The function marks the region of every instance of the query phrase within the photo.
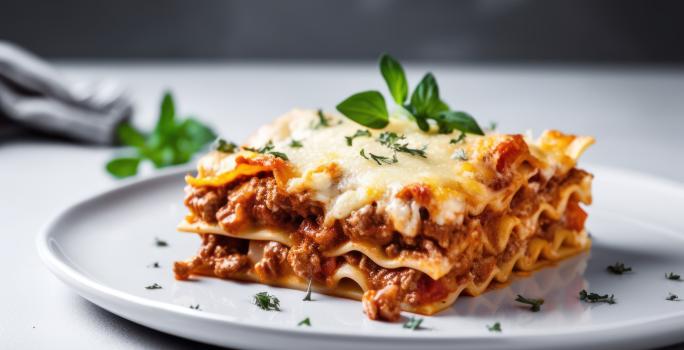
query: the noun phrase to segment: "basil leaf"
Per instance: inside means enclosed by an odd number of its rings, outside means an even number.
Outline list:
[[[450,110],[450,107],[444,101],[440,100],[437,103],[432,106],[431,114],[430,115],[432,116],[437,115],[440,113],[445,112]]]
[[[445,112],[441,112],[435,119],[440,127],[440,131],[448,133],[455,129],[459,130],[465,133],[480,135],[484,135],[484,133],[473,117],[467,113],[460,111],[447,111]]]
[[[381,57],[379,62],[381,73],[395,102],[401,106],[406,100],[408,93],[408,84],[404,70],[400,63],[392,57],[384,53]]]
[[[156,168],[160,168],[174,164],[174,159],[177,158],[176,154],[176,150],[170,145],[165,145],[154,148],[146,148],[141,150],[141,155],[145,158],[150,160]]]
[[[427,132],[429,131],[430,127],[430,126],[426,119],[422,117],[415,117],[416,122],[418,126],[422,131]]]
[[[166,91],[161,103],[160,114],[157,124],[154,131],[164,135],[170,133],[173,131],[175,124],[175,105],[173,97],[170,92]]]
[[[132,176],[137,173],[138,167],[140,160],[139,158],[117,158],[110,161],[106,164],[106,170],[112,175],[118,178],[122,178]]]
[[[128,122],[124,122],[118,126],[116,130],[117,136],[120,142],[125,145],[140,148],[145,146],[145,135],[136,129]]]
[[[202,148],[207,144],[215,140],[217,136],[212,129],[206,126],[194,118],[186,118],[180,125],[178,134],[180,138],[188,140],[191,143],[194,150],[192,153],[194,153]]]
[[[353,95],[343,101],[336,106],[337,110],[354,121],[369,128],[378,129],[383,128],[389,124],[389,117],[384,98],[378,91],[365,91]]]
[[[411,97],[411,104],[415,116],[429,117],[435,111],[442,107],[442,103],[439,97],[439,91],[437,83],[432,73],[427,73],[416,87]]]

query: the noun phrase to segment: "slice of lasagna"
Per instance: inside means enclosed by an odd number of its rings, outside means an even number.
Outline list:
[[[198,233],[203,243],[197,255],[173,266],[177,280],[199,275],[250,281],[305,290],[310,282],[313,291],[360,300],[370,319],[397,320],[401,310],[429,315],[451,306],[461,293],[477,296],[496,283],[508,282],[513,271],[529,271],[587,249],[591,244],[584,227],[587,215],[579,204],[590,204],[592,175],[575,167],[578,157],[594,140],[590,137],[575,136],[547,130],[536,141],[523,135],[490,133],[480,136],[422,132],[414,122],[394,117],[385,128],[371,131],[340,117],[307,110],[294,110],[259,130],[241,149],[233,153],[214,151],[200,159],[196,176],[188,176],[185,203],[190,212],[179,226],[180,231]]]

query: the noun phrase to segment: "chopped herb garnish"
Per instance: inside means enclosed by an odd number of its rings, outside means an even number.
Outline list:
[[[410,148],[409,149],[408,144],[399,144],[394,146],[394,150],[398,152],[408,153],[409,154],[414,156],[418,156],[423,158],[427,158],[425,150],[428,149],[426,145],[422,147],[419,149],[414,148]]]
[[[627,266],[623,263],[618,261],[613,264],[606,267],[607,271],[614,274],[621,275],[625,273],[626,272],[631,272],[632,268],[628,266]]]
[[[168,245],[168,243],[167,242],[163,240],[158,238],[159,237],[155,237],[155,243],[157,247],[167,247]]]
[[[488,130],[493,131],[495,131],[497,127],[497,122],[493,121],[491,121],[489,125]]]
[[[260,148],[246,147],[242,147],[246,150],[257,153],[265,154],[269,154],[287,161],[289,159],[285,153],[274,151],[273,150],[275,147],[271,139],[265,145]]]
[[[667,296],[666,300],[671,301],[681,301],[677,295],[672,293],[668,293],[668,298]]]
[[[201,311],[200,306],[201,305],[198,304],[194,305],[190,305],[189,308],[194,310],[198,310]]]
[[[468,159],[468,157],[464,149],[458,149],[452,154],[451,158],[455,160],[467,161]]]
[[[466,139],[466,134],[463,132],[461,132],[459,136],[457,138],[453,138],[450,140],[450,144],[457,144],[461,142]]]
[[[496,322],[492,325],[487,325],[487,329],[491,332],[502,332],[501,326],[500,322]]]
[[[346,142],[348,146],[352,146],[353,140],[354,139],[358,137],[371,137],[372,135],[370,131],[366,129],[364,130],[359,129],[353,135],[349,136],[345,136]]]
[[[247,147],[243,147],[244,149],[252,152],[259,153],[263,154],[272,151],[275,147],[273,144],[272,140],[268,140],[266,144],[263,146],[259,148]]]
[[[160,264],[157,262],[155,262],[149,265],[147,266],[150,268],[160,268]]]
[[[214,143],[212,148],[217,151],[225,153],[233,153],[237,150],[238,146],[235,143],[224,140],[226,139],[218,138]]]
[[[405,135],[399,135],[393,132],[382,132],[377,139],[377,141],[383,145],[390,147],[391,147],[399,141],[405,139]]]
[[[191,159],[194,154],[216,139],[216,135],[213,130],[196,119],[192,118],[181,119],[176,113],[174,100],[170,92],[166,92],[161,103],[159,116],[153,132],[147,133],[137,129],[130,122],[125,122],[119,125],[116,130],[116,135],[121,144],[130,147],[129,153],[123,152],[124,156],[113,159],[106,164],[106,170],[113,176],[117,178],[123,178],[136,175],[141,162],[147,160],[153,163],[155,168],[159,168],[186,163]]]
[[[395,152],[390,160],[388,157],[376,155],[372,153],[368,153],[370,157],[370,158],[367,156],[364,149],[361,149],[360,154],[362,157],[368,160],[372,160],[374,161],[379,165],[387,164],[389,165],[397,163],[398,161],[397,157]]]
[[[298,323],[297,326],[300,326],[305,325],[310,327],[311,325],[310,318],[308,317]]]
[[[310,278],[308,282],[308,284],[305,297],[301,300],[306,301],[312,301],[311,297],[312,289],[311,291],[312,278]]]
[[[261,292],[254,295],[254,304],[263,310],[270,311],[274,310],[276,311],[280,311],[280,303],[278,298],[273,295],[271,295],[266,292]]]
[[[403,328],[414,330],[414,331],[420,329],[422,323],[424,319],[423,318],[415,317],[411,316],[403,325]]]
[[[427,73],[415,88],[409,99],[408,88],[408,83],[402,66],[396,59],[384,53],[380,58],[379,64],[381,73],[396,105],[407,112],[411,120],[415,121],[419,128],[426,133],[431,130],[431,124],[427,121],[432,120],[440,133],[450,134],[454,129],[464,132],[482,135],[484,134],[474,118],[464,112],[451,110],[449,106],[440,98],[438,85],[433,73]],[[379,91],[372,90],[355,94],[345,100],[337,106],[338,111],[358,123],[367,127],[378,129],[383,128],[390,122],[383,95]]]
[[[536,312],[540,311],[540,307],[544,304],[544,299],[536,299],[523,297],[523,296],[518,294],[516,299],[514,300],[520,303],[526,304],[531,306],[530,309],[532,312]]]
[[[155,283],[151,285],[145,287],[145,289],[152,290],[158,289],[162,289],[162,286],[157,283]]]
[[[664,275],[666,278],[670,280],[681,281],[681,276],[672,272],[669,273]]]
[[[579,299],[586,302],[593,303],[597,303],[602,302],[610,304],[615,304],[616,302],[612,293],[610,296],[606,294],[602,295],[595,293],[591,292],[591,293],[583,289],[579,293]]]
[[[427,158],[425,151],[427,147],[426,145],[419,149],[408,147],[408,142],[399,142],[407,138],[403,135],[399,135],[393,132],[382,132],[376,140],[383,145],[388,147],[396,152],[400,152],[407,153],[414,156],[419,156],[425,158]]]
[[[267,154],[270,154],[274,156],[282,159],[288,161],[289,159],[286,154],[281,152],[272,151]]]
[[[289,142],[289,147],[294,148],[299,148],[303,147],[303,144],[298,140],[292,139],[290,143]]]
[[[326,117],[321,109],[320,108],[317,112],[317,115],[318,119],[316,122],[312,122],[311,127],[313,129],[317,129],[321,128],[328,127],[330,126],[329,119]]]

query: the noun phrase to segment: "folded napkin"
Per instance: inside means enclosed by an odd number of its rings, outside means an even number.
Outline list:
[[[117,125],[130,118],[132,111],[131,102],[122,89],[111,82],[79,82],[73,83],[64,78],[44,61],[34,55],[11,43],[0,41],[0,117],[5,116],[10,120],[30,128],[84,142],[99,144],[111,144],[115,142],[115,130]]]

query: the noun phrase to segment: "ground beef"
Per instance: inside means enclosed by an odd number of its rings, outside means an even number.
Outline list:
[[[278,242],[272,241],[264,245],[262,259],[256,263],[254,268],[256,272],[261,280],[271,280],[278,277],[282,268],[280,265],[287,261],[288,249],[286,246]]]
[[[439,225],[428,219],[423,219],[421,224],[422,230],[422,235],[426,237],[434,240],[439,246],[443,248],[447,248],[450,244],[452,238],[458,231],[461,225],[455,223],[448,225]]]
[[[216,217],[216,213],[226,202],[226,192],[225,188],[221,187],[218,188],[206,187],[195,188],[187,185],[185,189],[186,193],[184,203],[194,215],[209,223],[214,223],[217,221]]]
[[[289,249],[287,260],[295,274],[303,279],[316,278],[324,278],[322,275],[322,265],[321,267],[322,260],[316,244],[307,239],[303,239]]]
[[[519,189],[513,197],[510,204],[510,215],[514,215],[520,217],[526,217],[531,215],[538,210],[540,205],[540,201],[536,191],[532,188],[528,186],[524,186]]]
[[[382,245],[388,244],[391,240],[394,233],[390,225],[388,225],[387,220],[377,208],[376,205],[367,205],[351,213],[349,217],[343,220],[342,225],[342,229],[345,235],[353,239],[371,240]]]
[[[421,211],[421,228],[419,237],[405,237],[392,229],[392,224],[387,216],[379,209],[374,205],[370,204],[352,212],[350,216],[342,221],[341,228],[345,236],[355,240],[363,240],[372,242],[379,245],[389,247],[398,242],[404,248],[414,249],[418,246],[426,239],[436,242],[438,246],[445,249],[448,248],[455,234],[458,234],[459,224],[439,225],[431,221],[430,217],[424,207]],[[393,256],[395,248],[389,248],[386,252],[389,256]]]
[[[362,298],[362,302],[364,310],[370,319],[376,320],[397,321],[400,317],[400,304],[398,296],[399,294],[399,287],[394,284],[390,284],[379,290],[372,289],[365,292]]]
[[[245,225],[252,224],[283,228],[295,229],[304,218],[322,215],[322,208],[313,202],[308,200],[305,195],[301,196],[291,195],[278,187],[274,178],[270,177],[253,177],[230,190],[225,205],[221,207],[215,215],[222,228],[229,232],[237,232]]]
[[[489,256],[487,257],[481,257],[472,263],[472,267],[471,272],[475,283],[479,284],[485,281],[489,276],[492,271],[496,265],[497,259],[495,256]]]
[[[306,219],[301,222],[298,229],[298,233],[319,245],[320,248],[324,250],[337,244],[341,236],[341,231],[340,225],[336,224],[332,226],[327,226],[323,225],[323,217],[319,217],[316,219]]]
[[[204,264],[204,260],[199,256],[194,257],[185,261],[174,262],[173,269],[174,275],[177,280],[186,280],[197,270]]]
[[[241,270],[248,265],[249,261],[248,257],[243,254],[235,253],[219,258],[213,259],[210,263],[213,268],[213,272],[216,277],[223,278],[227,278],[236,272]]]
[[[246,254],[247,250],[247,241],[237,239],[218,235],[207,234],[202,236],[202,247],[197,256],[185,261],[174,263],[174,272],[176,279],[183,280],[188,278],[193,274],[212,274],[218,277],[226,278],[248,266],[249,260]]]

